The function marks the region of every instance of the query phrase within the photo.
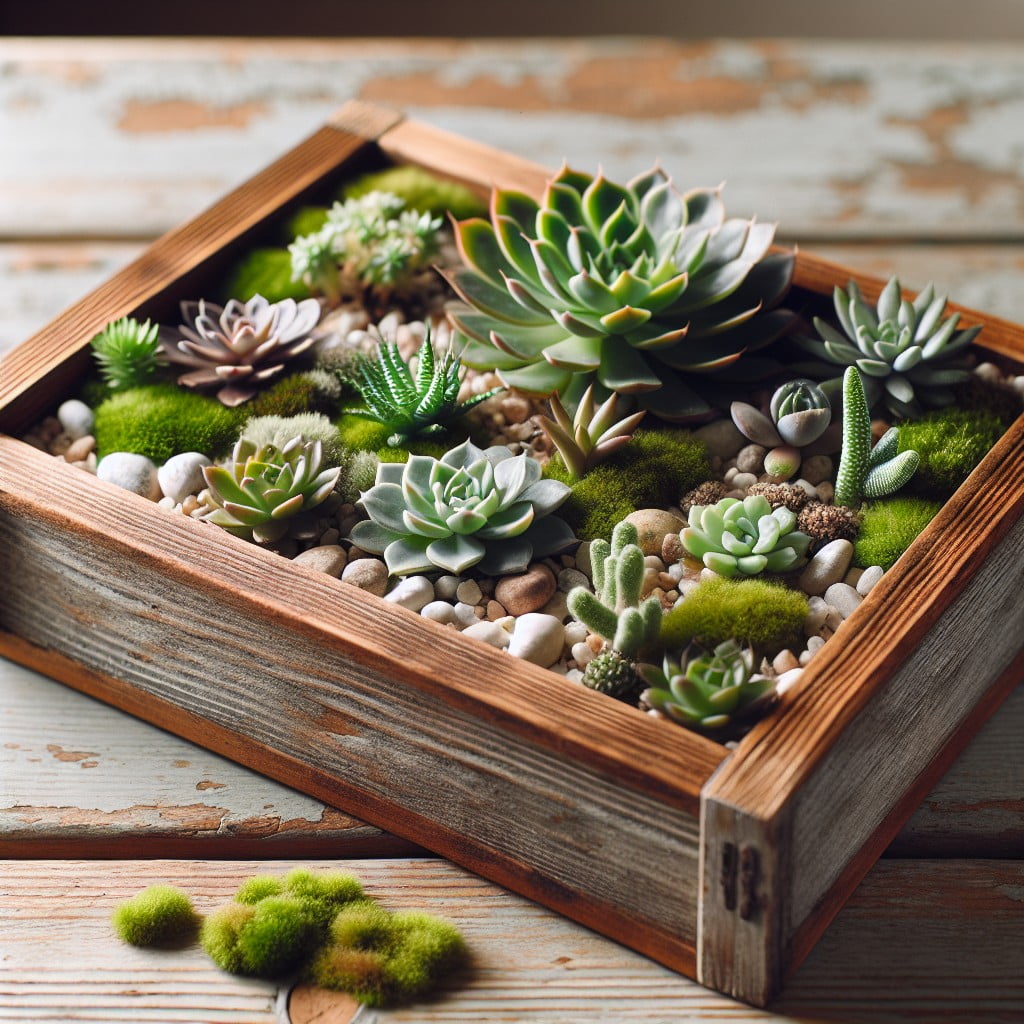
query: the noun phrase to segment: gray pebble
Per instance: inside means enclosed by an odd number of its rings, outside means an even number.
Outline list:
[[[61,404],[57,411],[57,417],[64,432],[73,440],[80,438],[92,433],[95,418],[93,412],[88,405],[77,399],[70,399]]]
[[[590,589],[590,581],[588,577],[578,569],[574,568],[564,568],[557,574],[557,581],[558,589],[564,593],[569,593],[575,586],[581,586]]]
[[[198,494],[205,486],[205,479],[202,472],[203,468],[211,465],[211,460],[201,453],[195,452],[184,452],[171,457],[158,471],[158,479],[163,494],[180,503],[190,494]]]
[[[584,541],[578,547],[574,555],[576,568],[587,576],[588,580],[592,578],[592,568],[590,556],[590,541]]]
[[[706,445],[710,455],[726,459],[733,457],[748,441],[729,418],[724,418],[705,425],[694,431],[694,436]]]
[[[736,466],[739,473],[751,473],[756,475],[760,473],[764,466],[764,460],[766,453],[766,448],[758,444],[748,444],[739,451],[736,457]]]
[[[859,605],[864,598],[852,587],[842,582],[832,584],[826,591],[824,597],[827,603],[839,611],[843,618],[848,618]]]
[[[826,544],[814,555],[799,577],[798,586],[808,595],[822,595],[832,585],[842,580],[850,564],[854,550],[851,542],[843,539],[837,539]]]
[[[293,561],[334,577],[339,577],[346,564],[347,556],[345,550],[338,545],[320,545],[306,550],[297,555]]]
[[[567,594],[561,591],[557,591],[552,597],[540,610],[544,614],[552,616],[563,622],[569,615],[567,604]]]
[[[454,601],[456,597],[457,588],[462,581],[459,577],[451,575],[442,575],[434,583],[435,593],[439,599],[450,601]]]
[[[157,474],[157,469],[153,462],[144,456],[125,452],[115,452],[107,455],[100,462],[97,469],[97,478],[141,495],[155,502],[161,497]]]
[[[757,482],[757,476],[752,473],[747,473],[741,472],[736,474],[732,481],[733,487],[739,491],[747,491],[753,484]]]
[[[385,600],[417,612],[421,611],[427,605],[434,601],[435,594],[433,585],[427,577],[423,576],[413,575],[402,580],[385,596]]]
[[[383,597],[386,589],[389,575],[387,567],[383,561],[375,558],[361,558],[355,561],[350,561],[343,571],[341,579],[345,582],[378,596]]]
[[[541,613],[528,613],[517,618],[509,649],[510,654],[545,668],[557,661],[560,657],[564,646],[565,630],[558,618]]]
[[[809,598],[809,609],[804,624],[804,633],[808,636],[816,636],[824,626],[830,609],[825,600],[817,595]]]
[[[474,579],[461,581],[456,589],[456,597],[458,601],[468,604],[475,605],[479,603],[483,595],[479,585]]]
[[[884,570],[879,566],[871,566],[864,570],[860,578],[857,583],[856,588],[859,594],[865,597],[882,578],[884,574]]]

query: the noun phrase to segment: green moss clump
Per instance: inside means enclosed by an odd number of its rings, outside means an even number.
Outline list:
[[[321,370],[311,370],[284,377],[253,397],[245,406],[251,416],[293,416],[301,413],[314,412],[334,414],[342,392],[341,385],[333,375]]]
[[[924,529],[940,510],[942,503],[919,498],[897,497],[874,502],[863,509],[861,528],[854,546],[853,564],[862,568],[877,565],[888,570]]]
[[[257,293],[273,303],[289,298],[299,300],[310,297],[310,290],[302,281],[292,281],[292,262],[288,250],[283,248],[258,248],[247,254],[230,272],[223,286],[225,298],[235,298],[245,302]]]
[[[329,211],[329,207],[319,206],[303,206],[286,223],[284,229],[284,240],[290,242],[296,238],[318,232],[326,223]]]
[[[1005,427],[1009,427],[1022,411],[1022,397],[1013,386],[984,379],[973,372],[968,380],[954,387],[955,406],[960,409],[982,411],[998,417]]]
[[[239,888],[234,897],[236,902],[247,905],[253,905],[269,897],[282,895],[284,891],[284,883],[279,877],[270,875],[256,875],[246,880]]]
[[[357,198],[373,191],[383,191],[392,193],[403,199],[409,208],[438,215],[448,212],[458,219],[484,215],[487,208],[485,201],[466,186],[438,178],[424,170],[414,166],[398,166],[375,172],[367,173],[345,186],[342,193],[344,199]]]
[[[770,657],[799,640],[808,611],[808,602],[805,594],[765,580],[732,580],[723,578],[705,580],[663,618],[660,642],[669,650],[680,650],[694,640],[709,649],[729,639],[735,639],[754,648],[759,655]]]
[[[113,394],[111,387],[97,375],[90,375],[81,382],[78,390],[77,397],[92,409],[95,409]]]
[[[225,407],[217,399],[184,390],[171,383],[131,389],[112,396],[96,408],[94,431],[100,456],[117,451],[141,453],[160,465],[175,454],[191,451],[199,452],[212,457],[221,454],[230,447],[247,412]]]
[[[362,1003],[376,1007],[403,1003],[432,989],[444,974],[459,965],[465,957],[465,943],[457,929],[450,923],[426,914],[412,913],[390,914],[376,906],[369,905],[344,911],[336,917],[331,929],[331,942],[315,958],[310,970],[311,978],[322,987],[347,991]]]
[[[214,963],[227,972],[269,978],[280,977],[293,969],[311,952],[319,936],[318,928],[302,901],[294,897],[268,895],[253,904],[232,903],[218,909],[205,920],[200,935],[201,944]]]
[[[681,495],[710,477],[710,469],[706,447],[687,430],[678,427],[653,430],[636,430],[631,441],[608,459],[594,468],[580,481],[573,483],[559,455],[547,464],[545,475],[571,485],[572,493],[560,509],[559,515],[567,521],[581,539],[609,538],[617,523],[639,508],[668,506],[677,503]]]
[[[118,906],[112,914],[112,925],[119,938],[126,943],[137,946],[176,945],[193,938],[199,923],[199,919],[188,896],[179,889],[164,885],[155,885],[144,890]]]
[[[410,454],[428,455],[437,459],[464,440],[466,435],[450,431],[412,438],[399,447],[391,447],[386,442],[393,432],[390,428],[373,420],[351,414],[344,414],[336,421],[343,445],[351,451],[374,452],[383,462],[406,462]]]
[[[355,876],[344,873],[329,873],[315,874],[303,869],[295,869],[287,875],[284,884],[289,895],[301,901],[313,923],[325,931],[340,910],[355,903],[362,903],[366,899],[362,885]]]
[[[997,415],[988,411],[950,408],[931,413],[918,420],[901,424],[899,428],[899,451],[915,450],[921,458],[918,468],[904,492],[935,500],[947,499],[965,479],[1004,433],[1006,427]]]

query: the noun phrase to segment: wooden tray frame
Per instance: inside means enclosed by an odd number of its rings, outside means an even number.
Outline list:
[[[0,653],[438,852],[720,990],[762,1006],[776,992],[907,817],[1024,671],[1024,604],[1016,599],[1024,582],[1024,421],[1022,416],[816,659],[771,715],[732,751],[445,630],[436,624],[188,518],[170,515],[5,435],[0,440]],[[68,392],[88,361],[88,341],[107,321],[132,312],[158,315],[249,240],[271,216],[325,182],[381,158],[416,163],[485,191],[494,184],[539,194],[546,173],[532,164],[365,104],[351,102],[313,136],[191,222],[156,241],[143,255],[12,353],[0,369],[0,430],[14,436]],[[884,282],[798,252],[795,283],[821,293],[854,277],[872,298]],[[1024,328],[963,309],[964,322],[985,324],[984,348],[1003,356],[1024,357]]]

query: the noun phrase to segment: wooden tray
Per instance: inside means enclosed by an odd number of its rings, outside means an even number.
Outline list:
[[[171,515],[6,435],[0,441],[0,653],[423,845],[729,994],[763,1005],[797,966],[898,828],[1024,670],[1024,603],[1017,600],[1024,580],[1024,421],[1021,417],[779,703],[780,707],[732,750],[630,708],[189,518]],[[0,430],[15,436],[62,399],[89,363],[88,342],[108,321],[126,314],[170,318],[179,296],[195,296],[284,207],[325,194],[344,178],[383,161],[414,162],[485,191],[495,184],[539,193],[546,174],[532,164],[361,103],[350,103],[318,132],[199,217],[155,242],[143,255],[16,350],[1,368]],[[799,253],[794,283],[823,294],[852,277],[874,298],[883,282]],[[983,347],[1002,356],[1024,357],[1024,329],[965,309],[964,323],[984,323]]]

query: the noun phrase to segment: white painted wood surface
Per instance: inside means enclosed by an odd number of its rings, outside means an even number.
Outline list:
[[[136,42],[3,40],[0,54],[0,353],[134,256],[148,238],[186,218],[303,137],[351,95],[395,105],[422,119],[554,166],[563,157],[625,177],[657,158],[686,186],[727,179],[730,209],[780,221],[780,233],[830,258],[920,284],[934,278],[959,302],[1024,321],[1024,47],[751,42],[680,45],[662,41],[437,42]],[[488,966],[465,997],[456,993],[429,1012],[386,1017],[397,1020],[821,1020],[1017,1020],[1024,1005],[1014,951],[1024,947],[1019,858],[1024,854],[1024,688],[1017,691],[907,825],[892,851],[903,856],[1012,857],[1017,861],[882,862],[792,983],[775,1015],[745,1009],[439,861],[418,861],[389,876],[384,862],[365,862],[387,899],[457,901],[490,944]],[[381,840],[377,831],[6,662],[0,664],[0,843],[53,843],[53,857],[75,856],[75,844],[165,843],[172,838],[197,842],[209,856],[232,856],[229,840],[265,838],[329,855]],[[24,904],[32,863],[1,872],[18,953],[3,939],[0,966],[70,1020],[70,1006],[94,1003],[73,958],[86,950],[115,1003],[132,990],[153,991],[143,1013],[138,1000],[119,1003],[121,1019],[273,1019],[275,992],[218,975],[125,963],[103,939],[105,865],[78,865],[67,913],[84,927],[47,930]],[[200,874],[226,894],[243,868],[205,865]],[[148,883],[150,864],[119,868],[124,893]]]

